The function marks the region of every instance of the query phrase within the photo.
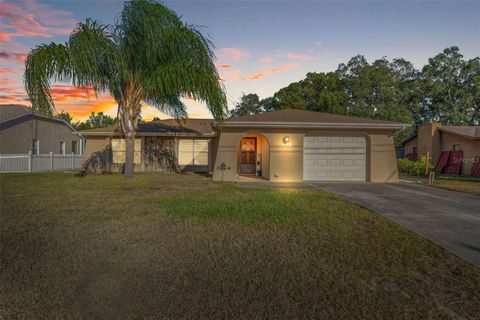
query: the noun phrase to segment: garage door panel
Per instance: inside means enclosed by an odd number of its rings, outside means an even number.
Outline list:
[[[364,137],[342,136],[333,137],[327,136],[318,136],[316,137],[310,136],[304,138],[304,180],[317,181],[366,181],[366,142]]]

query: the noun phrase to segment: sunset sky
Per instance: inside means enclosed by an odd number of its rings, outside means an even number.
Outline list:
[[[188,23],[197,25],[215,44],[217,58],[215,62],[225,83],[230,108],[243,93],[257,93],[261,98],[269,96],[289,83],[303,79],[307,72],[325,72],[335,70],[340,63],[357,54],[364,54],[369,61],[385,56],[390,59],[400,57],[410,60],[417,68],[421,68],[428,58],[453,45],[459,46],[462,54],[468,59],[480,55],[480,2],[335,2],[265,1],[261,2],[207,1],[164,1],[166,5],[175,11]],[[89,17],[110,25],[123,6],[123,1],[76,1],[2,0],[0,7],[0,103],[16,103],[29,105],[22,83],[24,67],[22,62],[29,50],[39,44],[53,42],[65,42],[76,23]],[[116,103],[107,95],[96,98],[94,94],[81,91],[65,83],[56,83],[52,88],[57,110],[69,112],[76,120],[83,120],[93,111],[116,115]],[[210,117],[206,107],[194,101],[186,100],[191,118]],[[150,119],[154,116],[165,118],[163,114],[150,107],[145,107],[142,115],[144,119]]]

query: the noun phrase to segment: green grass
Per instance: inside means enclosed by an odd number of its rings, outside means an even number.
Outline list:
[[[226,319],[304,318],[347,319],[473,319],[480,314],[480,270],[427,241],[377,215],[317,189],[250,189],[227,183],[214,183],[198,175],[154,174],[137,174],[131,182],[118,175],[76,177],[72,174],[57,173],[53,174],[0,174],[1,207],[0,225],[0,319],[7,319]]]
[[[455,191],[469,193],[477,195],[480,195],[480,179],[475,177],[461,176],[448,176],[444,175],[436,176],[432,185],[428,185],[428,178],[424,177],[410,176],[406,175],[402,175],[402,179],[410,180],[415,181],[421,184],[426,185],[433,187]]]

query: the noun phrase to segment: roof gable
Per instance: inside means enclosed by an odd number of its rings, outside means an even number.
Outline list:
[[[471,139],[480,139],[480,126],[444,126],[439,128],[441,131],[453,134],[458,135]]]
[[[68,123],[64,120],[59,118],[48,116],[38,112],[34,111],[30,108],[22,105],[16,105],[12,104],[10,105],[0,104],[0,130],[4,130],[17,125],[20,123],[34,119],[58,123],[68,127],[72,132],[76,132],[75,128],[74,128]]]

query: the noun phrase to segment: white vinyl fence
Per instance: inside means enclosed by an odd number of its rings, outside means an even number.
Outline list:
[[[0,155],[0,172],[40,172],[62,170],[79,170],[81,166],[83,156],[74,154],[42,154],[34,155],[30,152],[29,154],[16,154]]]

